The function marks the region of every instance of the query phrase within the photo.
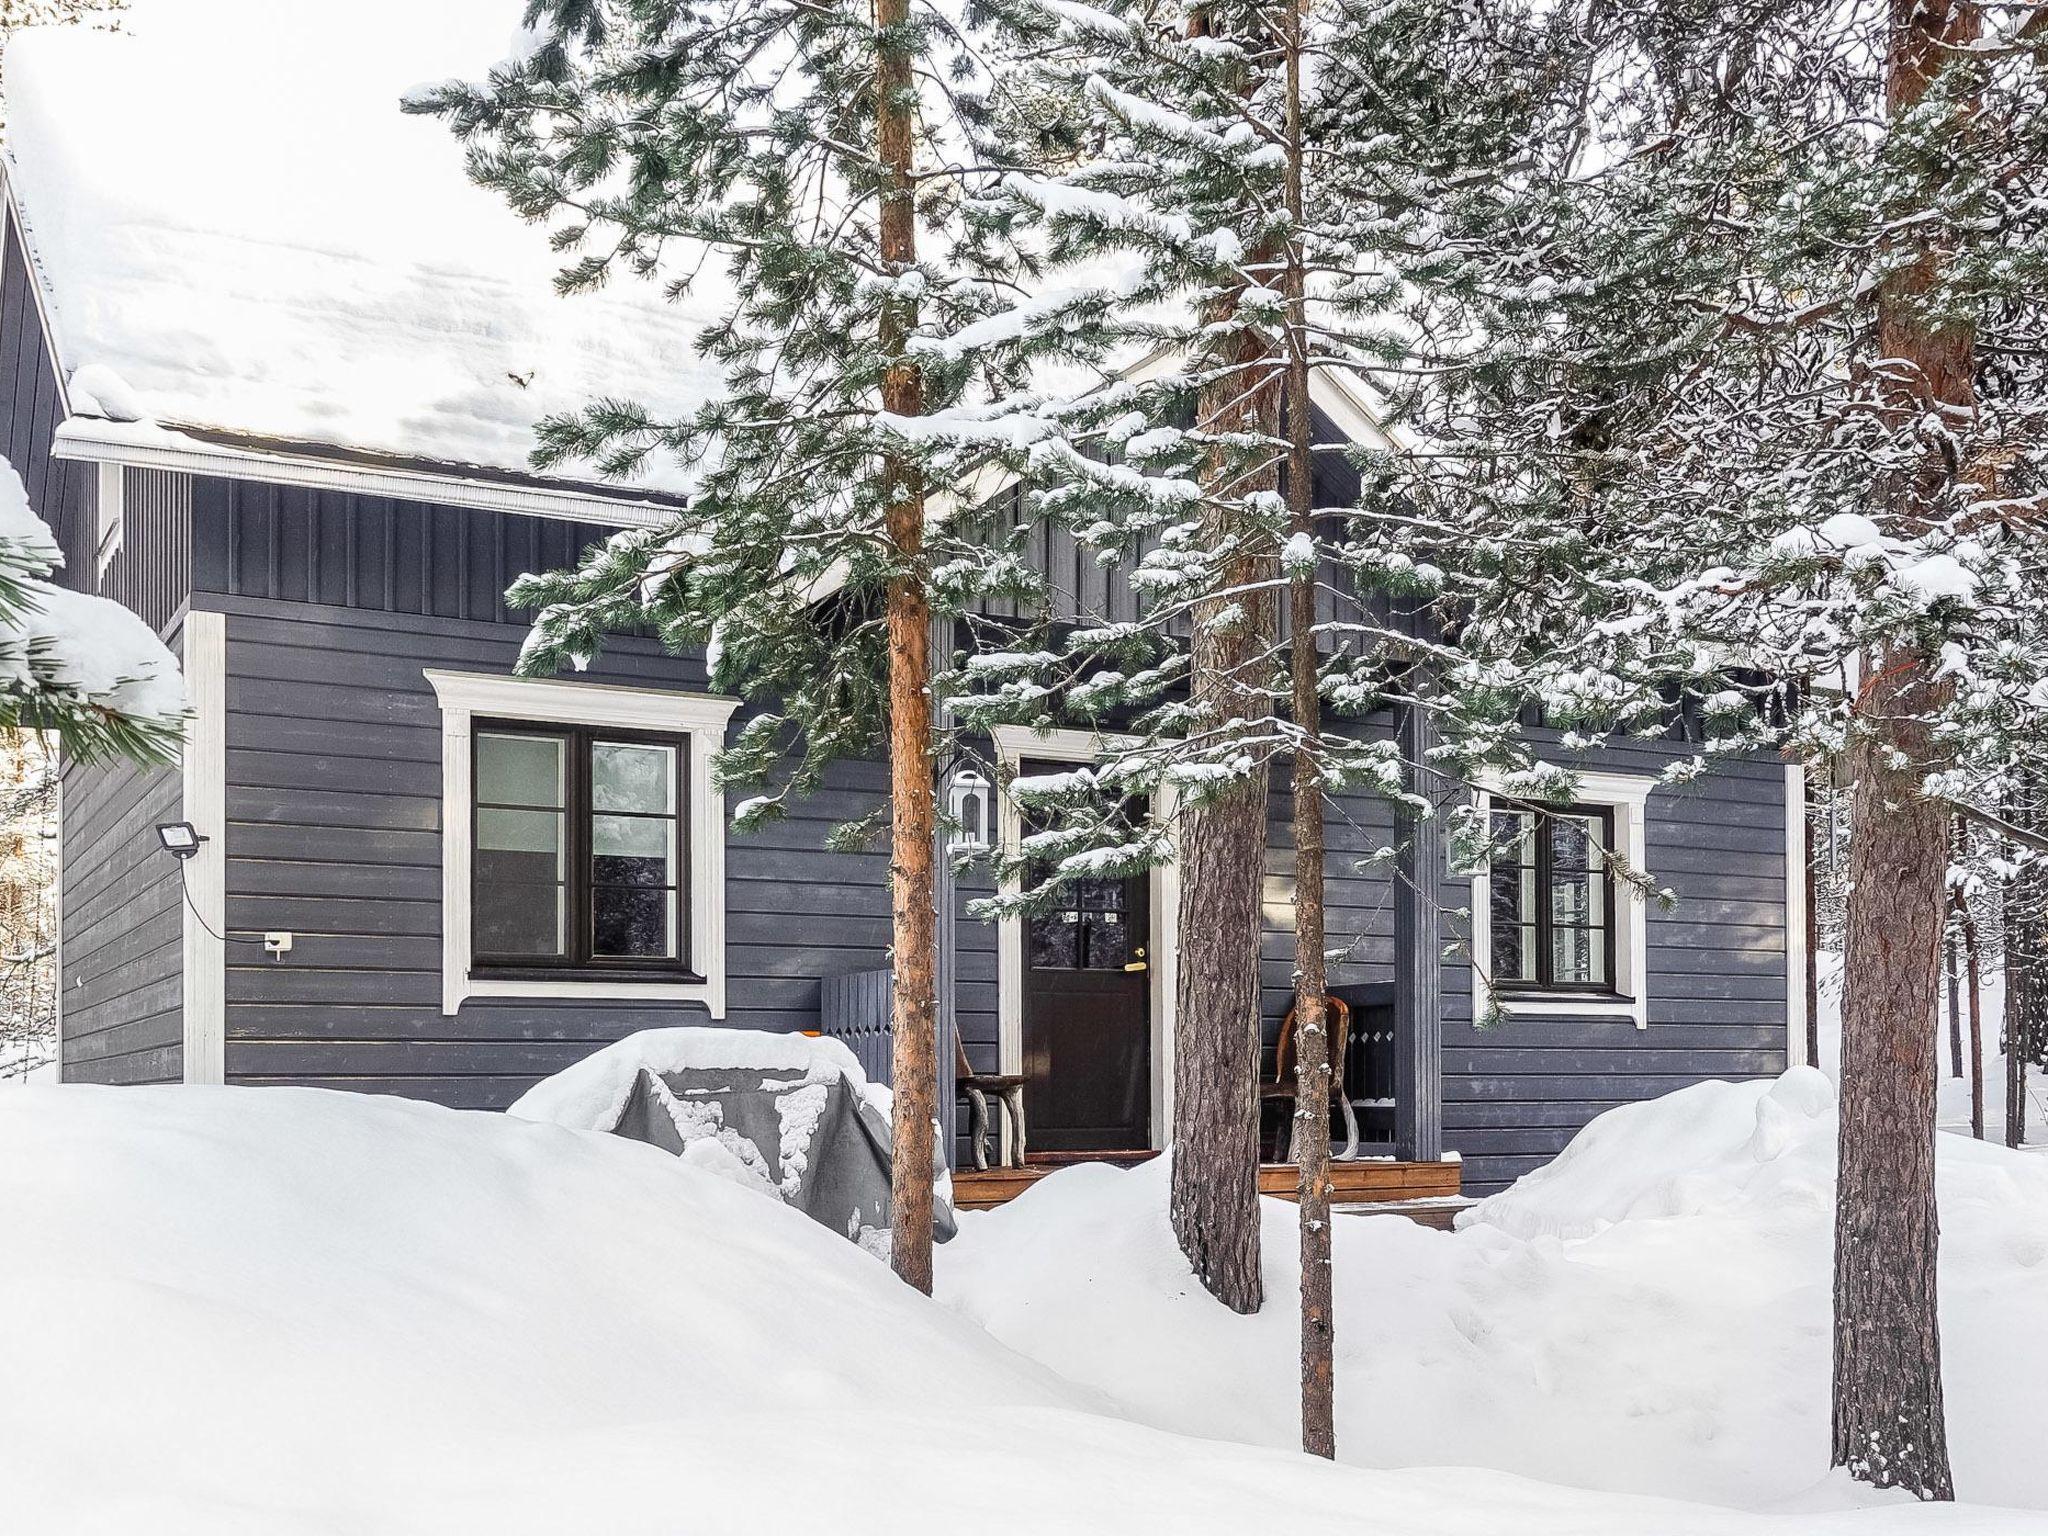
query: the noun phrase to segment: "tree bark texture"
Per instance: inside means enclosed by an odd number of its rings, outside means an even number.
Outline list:
[[[882,466],[888,498],[884,522],[896,568],[885,593],[889,665],[893,994],[892,1265],[903,1281],[929,1294],[932,1286],[936,1095],[936,923],[934,845],[936,817],[932,740],[930,607],[923,570],[924,487],[916,463],[892,456]],[[878,157],[887,175],[879,213],[880,256],[894,270],[905,270],[916,258],[911,112],[912,62],[898,36],[908,19],[908,0],[877,0],[875,18],[878,36],[876,129]],[[890,362],[882,387],[884,409],[903,417],[923,413],[922,378],[905,350],[917,315],[900,297],[884,309],[879,340]]]
[[[1257,1188],[1260,1042],[1258,976],[1268,784],[1262,767],[1244,781],[1189,809],[1182,819],[1171,1217],[1178,1243],[1204,1287],[1235,1312],[1255,1312],[1263,1302]],[[1212,595],[1194,603],[1190,695],[1204,726],[1225,739],[1268,718],[1277,553],[1268,537],[1243,525],[1230,502],[1255,486],[1214,484],[1202,515],[1204,548],[1227,551]],[[1256,336],[1244,334],[1230,370],[1204,390],[1197,413],[1205,431],[1277,432],[1278,380]]]
[[[1885,742],[1865,736],[1850,748],[1855,795],[1851,840],[1852,880],[1845,950],[1835,1274],[1833,1463],[1878,1486],[1903,1486],[1929,1499],[1953,1497],[1945,1439],[1936,1302],[1937,1219],[1934,1177],[1936,1082],[1935,1033],[1948,847],[1947,816],[1920,793],[1918,771],[1891,766]],[[1912,718],[1926,707],[1931,689],[1922,657],[1891,655],[1866,691],[1865,709],[1893,717],[1889,734],[1921,762],[1930,745]]]
[[[1317,573],[1314,566],[1292,572],[1289,587],[1290,712],[1296,732],[1293,768],[1296,1095],[1291,1149],[1298,1171],[1297,1197],[1300,1270],[1300,1405],[1302,1449],[1327,1459],[1335,1459],[1330,1127],[1332,1048],[1326,1012],[1324,795],[1319,746],[1321,721],[1316,621]],[[1314,540],[1313,421],[1310,382],[1305,253],[1298,237],[1289,243],[1284,282],[1289,317],[1285,401],[1288,448],[1286,490],[1290,536]],[[1286,203],[1297,230],[1305,219],[1305,149],[1302,115],[1302,14],[1297,0],[1288,0],[1280,29],[1286,57]]]
[[[1954,1498],[1945,1429],[1937,1304],[1938,1220],[1935,1189],[1936,1039],[1951,830],[1947,814],[1921,793],[1921,778],[1940,761],[1927,721],[1946,697],[1929,656],[1903,646],[1868,659],[1850,753],[1855,795],[1846,943],[1834,1287],[1834,1370],[1831,1462],[1870,1484],[1902,1487],[1927,1500]],[[1878,292],[1876,333],[1885,419],[1899,441],[1908,443],[1930,412],[1965,421],[1974,410],[1974,337],[1967,325],[1937,323],[1920,302],[1942,277],[1944,253],[1925,242],[1888,274]],[[1891,0],[1886,111],[1895,120],[1918,105],[1943,66],[1978,35],[1979,16],[1969,0]],[[1956,471],[1931,441],[1884,491],[1902,526],[1913,527],[1936,515]]]

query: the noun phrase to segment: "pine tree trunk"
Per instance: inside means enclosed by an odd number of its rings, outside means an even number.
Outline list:
[[[2006,887],[2005,998],[2002,1034],[2005,1057],[2005,1144],[2015,1149],[2025,1144],[2026,1077],[2030,1054],[2048,1040],[2048,866],[2036,860],[2022,867]],[[2031,775],[2021,785],[2016,804],[2008,809],[2012,820],[2034,831],[2048,830],[2048,815],[2044,815],[2043,783]]]
[[[1982,971],[1982,959],[1976,947],[1976,922],[1970,918],[1970,907],[1965,904],[1962,913],[1962,956],[1970,984],[1970,1134],[1981,1142],[1985,1137],[1985,975]]]
[[[1965,897],[1959,890],[1956,894],[1957,911],[1961,922],[1966,975],[1969,1036],[1969,1075],[1971,1091],[1971,1131],[1975,1139],[1984,1140],[1985,1094],[1982,1045],[1981,990],[1981,956],[1977,928]]]
[[[1872,659],[1859,696],[1849,761],[1856,790],[1851,837],[1851,883],[1846,941],[1835,1263],[1832,1463],[1875,1485],[1904,1487],[1925,1500],[1954,1498],[1943,1407],[1937,1301],[1938,1223],[1935,1186],[1936,1038],[1951,828],[1943,811],[1921,793],[1922,776],[1941,761],[1927,721],[1946,695],[1929,656],[1903,647]],[[1892,269],[1879,290],[1876,335],[1887,424],[1902,442],[1931,410],[1969,414],[1974,404],[1974,339],[1967,326],[1936,323],[1918,302],[1942,275],[1942,251],[1925,244]],[[1886,108],[1894,122],[1918,105],[1945,63],[1978,35],[1978,12],[1967,0],[1892,0],[1886,84]],[[1951,481],[1951,465],[1930,445],[1920,464],[1898,473],[1886,493],[1905,527],[1931,519]]]
[[[1187,811],[1182,824],[1170,1215],[1180,1247],[1207,1290],[1236,1312],[1255,1312],[1263,1302],[1257,1198],[1259,1030],[1258,970],[1268,793],[1266,773],[1257,770],[1250,779]],[[1203,547],[1229,551],[1215,582],[1219,593],[1195,603],[1191,661],[1191,700],[1207,727],[1227,733],[1231,721],[1260,721],[1270,710],[1263,686],[1270,660],[1277,558],[1269,537],[1241,525],[1227,501],[1254,487],[1216,484],[1201,516]],[[1232,369],[1204,390],[1197,412],[1205,430],[1275,433],[1279,422],[1270,365],[1255,337],[1245,336]]]
[[[1804,828],[1803,832],[1805,903],[1805,962],[1804,971],[1805,1009],[1805,1063],[1817,1069],[1820,1065],[1820,1007],[1818,958],[1820,951],[1819,882],[1817,876],[1819,861],[1815,838],[1817,802],[1810,773],[1804,793]]]
[[[1954,935],[1946,934],[1943,941],[1943,960],[1947,992],[1951,1077],[1960,1078],[1964,1076],[1963,1036],[1961,1018],[1962,997],[1961,972]]]
[[[903,1281],[929,1294],[932,1288],[936,1101],[936,887],[934,863],[936,820],[932,738],[930,606],[921,568],[925,494],[917,465],[892,456],[882,466],[888,493],[886,532],[897,568],[886,591],[892,819],[891,876],[893,970],[892,1266]],[[877,154],[890,179],[882,197],[879,221],[881,256],[893,271],[906,270],[916,259],[912,166],[911,58],[900,42],[889,39],[908,22],[908,0],[877,0]],[[922,413],[922,378],[905,350],[916,321],[915,311],[899,298],[883,311],[880,341],[890,364],[881,389],[885,409],[900,416]]]
[[[1850,763],[1856,785],[1850,851],[1852,881],[1845,948],[1835,1275],[1833,1463],[1878,1486],[1903,1486],[1929,1499],[1953,1497],[1945,1440],[1936,1309],[1937,1222],[1934,1180],[1936,1073],[1934,1038],[1948,848],[1947,816],[1920,793],[1918,772],[1893,767],[1884,742],[1864,735],[1851,746]],[[1890,721],[1900,745],[1922,762],[1930,745],[1915,718],[1927,708],[1931,687],[1923,657],[1893,655],[1865,691],[1864,714]]]
[[[1324,797],[1318,745],[1320,738],[1319,654],[1316,642],[1316,567],[1292,571],[1289,587],[1290,711],[1296,732],[1293,773],[1296,1100],[1291,1149],[1298,1171],[1301,1432],[1303,1451],[1331,1460],[1335,1457],[1330,1132],[1332,1057],[1326,1010]],[[1305,253],[1298,237],[1289,244],[1284,284],[1289,316],[1285,411],[1288,434],[1287,500],[1290,536],[1314,540],[1313,418],[1310,382]],[[1302,118],[1302,15],[1297,0],[1288,0],[1280,36],[1286,55],[1286,201],[1297,230],[1305,220],[1305,148]]]

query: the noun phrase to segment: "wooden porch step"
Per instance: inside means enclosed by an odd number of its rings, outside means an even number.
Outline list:
[[[1343,1205],[1451,1198],[1460,1196],[1462,1165],[1457,1162],[1399,1162],[1391,1160],[1368,1159],[1353,1161],[1333,1161],[1330,1166],[1334,1204]],[[1267,1164],[1260,1167],[1258,1177],[1260,1193],[1290,1200],[1296,1197],[1299,1174],[1293,1164]]]
[[[1384,1210],[1443,1227],[1466,1202],[1461,1201],[1461,1165],[1456,1162],[1403,1162],[1364,1160],[1332,1163],[1333,1202],[1343,1210]],[[993,1168],[987,1171],[961,1170],[952,1175],[954,1204],[960,1210],[987,1210],[1006,1204],[1044,1177],[1080,1162],[1106,1162],[1128,1167],[1155,1154],[1124,1153],[1106,1155],[1070,1154],[1031,1158],[1024,1168]],[[1268,1164],[1258,1170],[1260,1193],[1292,1200],[1299,1176],[1292,1164]]]

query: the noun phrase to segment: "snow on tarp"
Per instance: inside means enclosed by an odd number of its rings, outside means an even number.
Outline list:
[[[1337,1441],[1342,1458],[1373,1466],[1479,1465],[1582,1487],[1685,1498],[1754,1510],[1848,1508],[1873,1496],[1827,1476],[1835,1099],[1822,1075],[1803,1068],[1775,1081],[1711,1082],[1597,1117],[1550,1168],[1477,1205],[1454,1234],[1430,1231],[1397,1216],[1339,1217],[1335,1226]],[[1163,1158],[1138,1169],[1084,1168],[1056,1173],[1001,1210],[966,1214],[939,1267],[939,1298],[1065,1377],[1098,1387],[1134,1417],[1192,1434],[1286,1446],[1296,1435],[1297,1242],[1293,1207],[1264,1201],[1264,1311],[1240,1318],[1207,1299],[1175,1245],[1167,1218],[1167,1173]],[[1943,1337],[1949,1440],[1962,1498],[2048,1510],[2048,1464],[2038,1452],[2040,1413],[2048,1387],[2048,1157],[1939,1137]]]
[[[851,1051],[840,1041],[800,1034],[684,1026],[642,1031],[614,1043],[532,1088],[507,1111],[514,1116],[641,1140],[802,1211],[880,1256],[887,1256],[891,1198],[890,1097],[867,1081]],[[954,1234],[949,1187],[942,1160],[935,1168],[937,1234],[943,1242]]]
[[[718,375],[690,347],[718,300],[717,274],[707,272],[694,298],[670,304],[656,283],[623,280],[599,293],[560,299],[550,285],[560,262],[543,235],[464,177],[461,150],[440,122],[401,115],[399,98],[425,78],[473,77],[511,48],[522,7],[514,0],[359,0],[340,6],[256,0],[130,0],[117,33],[79,27],[28,29],[7,41],[8,140],[15,188],[50,292],[59,357],[76,382],[76,412],[214,428],[514,470],[526,469],[536,420],[603,395],[637,397],[655,413],[685,413],[719,387]],[[656,459],[648,479],[660,489],[686,489],[686,467]]]

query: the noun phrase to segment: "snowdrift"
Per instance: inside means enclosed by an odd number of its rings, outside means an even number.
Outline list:
[[[1751,1509],[1837,1507],[1860,1497],[1848,1484],[1822,1480],[1827,1444],[1835,1099],[1820,1073],[1799,1069],[1774,1082],[1710,1083],[1599,1117],[1554,1164],[1469,1212],[1459,1233],[1432,1232],[1395,1217],[1341,1217],[1336,1228],[1339,1450],[1347,1460],[1378,1467],[1468,1462],[1592,1488],[1665,1494]],[[939,1267],[941,1299],[1065,1377],[1099,1387],[1138,1417],[1190,1433],[1281,1445],[1294,1437],[1296,1240],[1292,1207],[1268,1201],[1265,1216],[1266,1311],[1241,1319],[1210,1303],[1187,1272],[1166,1225],[1166,1170],[1157,1163],[1128,1172],[1098,1167],[1059,1173],[1000,1211],[967,1215]],[[2048,1509],[2048,1465],[2038,1453],[2038,1418],[2048,1383],[2048,1158],[1941,1137],[1943,1339],[1950,1439],[1959,1488],[1966,1499]]]
[[[1488,1470],[1357,1471],[1263,1448],[1190,1439],[1121,1418],[1090,1389],[1063,1381],[897,1283],[880,1263],[791,1209],[642,1143],[553,1125],[317,1090],[34,1087],[0,1095],[0,1530],[162,1536],[522,1536],[526,1533],[691,1536],[727,1531],[1249,1534],[1283,1523],[1384,1536],[1635,1536],[2020,1536],[2040,1529],[2038,1515],[1907,1506],[1763,1517],[1686,1503],[1562,1489]],[[1062,1327],[1101,1330],[1086,1376],[1136,1357],[1180,1403],[1158,1414],[1242,1429],[1246,1403],[1271,1417],[1293,1344],[1279,1310],[1249,1325],[1271,1357],[1189,1304],[1185,1273],[1163,1262],[1115,1282],[1124,1314],[1081,1309]],[[1005,1230],[1097,1269],[1121,1212],[1144,1236],[1147,1182],[1086,1170],[1029,1196],[1014,1222],[988,1223],[983,1268]],[[1469,1292],[1420,1345],[1437,1353],[1426,1413],[1446,1423],[1471,1406],[1474,1350],[1514,1376],[1514,1348],[1558,1359],[1583,1314],[1558,1309],[1559,1340],[1509,1337],[1538,1317],[1528,1308],[1488,1323]],[[1413,1296],[1471,1279],[1445,1255],[1467,1249],[1504,1256],[1495,1296],[1525,1292],[1539,1269],[1500,1227],[1454,1238],[1390,1222],[1356,1223],[1344,1235],[1348,1259],[1361,1235],[1401,1270],[1384,1289]],[[1545,1413],[1594,1443],[1620,1420],[1598,1397],[1606,1375],[1546,1381]],[[1354,1356],[1343,1388],[1351,1405],[1391,1393],[1396,1383]],[[1054,1313],[1086,1289],[1068,1282],[1036,1298]]]

